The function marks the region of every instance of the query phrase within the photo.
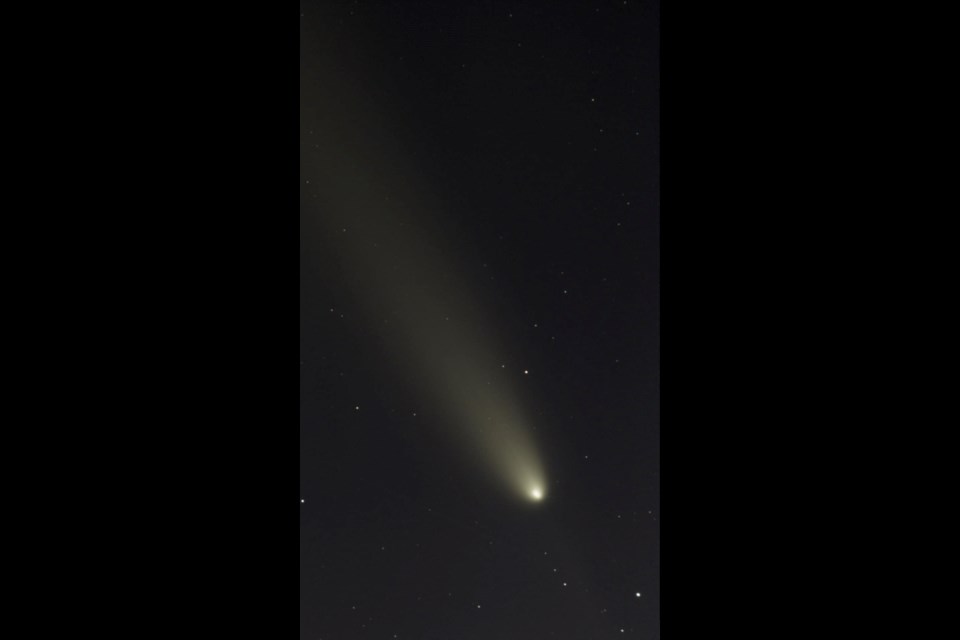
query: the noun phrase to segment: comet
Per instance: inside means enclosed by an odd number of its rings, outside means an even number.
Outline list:
[[[370,334],[381,341],[386,359],[396,364],[396,380],[408,387],[421,403],[430,406],[440,435],[520,500],[538,502],[544,500],[547,478],[521,384],[529,370],[516,377],[503,367],[504,358],[511,350],[500,331],[503,324],[478,297],[464,267],[464,248],[446,244],[442,233],[455,213],[410,160],[413,155],[398,145],[396,132],[407,129],[402,122],[391,122],[375,101],[357,91],[343,91],[334,98],[319,90],[327,86],[354,87],[354,83],[336,77],[345,71],[328,60],[311,69],[309,78],[301,77],[301,128],[325,143],[301,147],[301,167],[311,167],[307,194],[301,204],[301,253],[309,263],[311,254],[334,256]],[[304,102],[305,93],[319,93]]]

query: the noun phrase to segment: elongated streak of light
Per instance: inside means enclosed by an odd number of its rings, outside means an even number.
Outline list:
[[[324,94],[308,102],[325,105],[310,113],[304,113],[304,86],[347,86],[332,68],[324,68],[318,76],[301,77],[301,135],[308,131],[324,144],[301,150],[301,168],[313,198],[300,205],[309,213],[301,221],[302,246],[307,252],[325,244],[339,254],[343,273],[358,301],[366,307],[370,322],[388,325],[393,337],[389,342],[404,374],[427,397],[432,398],[446,420],[447,432],[470,456],[477,456],[522,498],[536,502],[545,499],[547,479],[528,421],[499,361],[504,351],[490,329],[494,324],[454,274],[458,259],[438,249],[444,244],[420,229],[424,218],[435,218],[446,209],[443,203],[430,196],[431,188],[415,187],[417,180],[395,148],[390,150],[391,130],[380,123],[380,113],[341,93],[334,100]]]

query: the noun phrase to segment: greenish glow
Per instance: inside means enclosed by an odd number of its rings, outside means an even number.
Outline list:
[[[489,318],[467,284],[457,278],[462,256],[443,249],[442,229],[449,225],[448,206],[408,162],[394,132],[403,130],[402,123],[388,123],[383,114],[391,110],[361,96],[323,94],[326,86],[351,87],[353,83],[330,79],[343,72],[333,65],[313,70],[309,79],[301,78],[301,127],[324,144],[301,148],[301,170],[309,186],[301,220],[301,250],[303,254],[332,252],[337,256],[342,275],[356,301],[364,307],[366,324],[384,332],[385,357],[397,363],[396,376],[408,383],[444,426],[443,433],[470,461],[477,460],[497,479],[523,500],[541,501],[545,498],[546,477],[529,421],[515,390],[529,371],[506,371],[501,364],[509,354],[494,328],[504,324],[500,318]],[[313,111],[305,113],[303,104],[311,104]],[[304,102],[303,95],[319,92]]]

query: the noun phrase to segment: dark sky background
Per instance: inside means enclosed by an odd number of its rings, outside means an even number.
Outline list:
[[[314,2],[300,1],[300,638],[313,640],[370,639],[472,640],[659,638],[659,2],[611,2]],[[447,310],[482,337],[464,347],[502,363],[494,381],[522,406],[545,467],[548,496],[541,504],[520,500],[491,479],[494,470],[458,450],[439,389],[420,382],[431,360],[415,358],[422,345],[410,336],[433,332],[417,315],[422,307]],[[422,260],[430,277],[402,262]]]

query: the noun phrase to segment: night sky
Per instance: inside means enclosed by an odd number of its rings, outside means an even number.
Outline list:
[[[659,2],[652,2],[300,1],[300,639],[465,640],[659,638],[660,483],[659,478]]]

